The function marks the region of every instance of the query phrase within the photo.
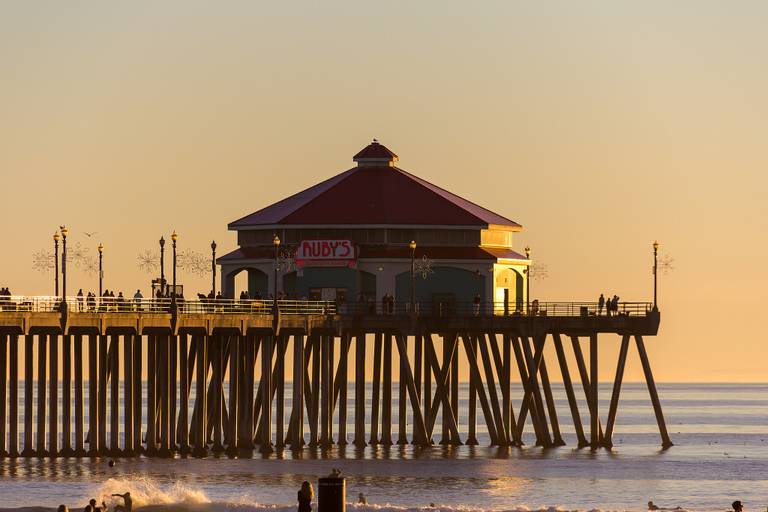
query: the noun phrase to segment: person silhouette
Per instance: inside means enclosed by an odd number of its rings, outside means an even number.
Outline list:
[[[308,481],[304,481],[301,486],[301,488],[298,492],[298,512],[312,512],[311,502],[314,497],[314,492],[312,486]]]
[[[602,310],[605,305],[605,298],[603,294],[601,293],[599,298],[598,301],[598,316],[602,315]]]

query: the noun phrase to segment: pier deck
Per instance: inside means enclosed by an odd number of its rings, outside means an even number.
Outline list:
[[[671,446],[643,338],[657,334],[661,315],[647,303],[625,303],[609,317],[591,303],[541,303],[517,313],[500,304],[422,304],[418,313],[408,305],[343,305],[304,301],[192,301],[145,300],[91,304],[69,297],[65,305],[57,298],[12,297],[0,302],[0,403],[0,456],[134,455],[167,456],[180,452],[200,456],[222,450],[234,455],[253,450],[300,449],[306,444],[392,444],[392,363],[399,364],[397,443],[428,446],[436,442],[455,445],[477,443],[478,406],[492,445],[520,447],[524,430],[532,427],[537,444],[546,447],[564,444],[543,352],[553,349],[564,385],[578,446],[611,447],[624,369],[631,340],[637,346],[664,446]],[[607,421],[603,427],[597,405],[598,334],[619,334],[621,344]],[[32,379],[24,379],[24,434],[22,447],[18,429],[19,367],[23,360],[25,376],[32,374],[37,355],[37,404],[32,404]],[[570,341],[588,411],[589,427],[584,429],[563,339]],[[468,411],[458,411],[458,364],[467,364],[470,374]],[[372,409],[367,407],[368,368],[372,368]],[[521,381],[524,393],[513,401],[512,380]],[[89,401],[83,400],[84,367],[88,368]],[[347,434],[348,401],[354,413],[353,433]],[[355,396],[348,400],[347,387],[350,372],[354,374]],[[63,389],[61,418],[58,411],[59,381]],[[286,366],[292,367],[291,386],[287,385]],[[442,433],[434,432],[438,417],[442,419]],[[582,351],[583,340],[589,346],[588,362]],[[291,392],[290,410],[286,410],[286,391]],[[83,424],[86,404],[89,412],[89,425]],[[192,385],[196,391],[194,403],[190,403]]]

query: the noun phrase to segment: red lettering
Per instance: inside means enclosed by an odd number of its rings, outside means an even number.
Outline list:
[[[327,240],[322,242],[322,247],[321,256],[325,258],[331,256],[331,249],[330,245]]]

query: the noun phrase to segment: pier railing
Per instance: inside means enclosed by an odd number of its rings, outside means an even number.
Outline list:
[[[469,302],[439,301],[411,303],[407,302],[379,301],[340,303],[333,301],[323,301],[280,299],[276,302],[281,315],[293,315],[408,315],[450,317],[497,316],[546,316],[569,317],[610,316],[646,316],[652,309],[652,302],[619,302],[615,310],[611,311],[595,302],[547,302],[533,301],[529,304],[504,302]],[[80,312],[97,313],[167,313],[172,310],[173,300],[169,298],[127,298],[99,297],[94,298],[71,296],[66,298],[67,308],[70,313]],[[274,310],[274,301],[270,299],[202,299],[186,300],[176,299],[177,312],[184,314],[238,314],[271,315]],[[0,301],[0,312],[60,312],[63,298],[53,296],[1,296]]]
[[[66,298],[67,308],[70,313],[78,312],[97,313],[169,313],[173,306],[173,298],[139,298],[98,297],[94,298],[71,296]],[[274,301],[270,299],[201,299],[187,300],[179,298],[176,302],[177,312],[187,314],[242,314],[271,315],[274,310]],[[2,296],[0,300],[0,312],[60,312],[63,301],[62,297],[48,296]],[[336,305],[333,301],[277,300],[278,306],[281,314],[292,315],[323,315],[336,313]]]

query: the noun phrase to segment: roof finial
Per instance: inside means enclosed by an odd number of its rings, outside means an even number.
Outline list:
[[[378,144],[378,140],[375,138],[373,138],[372,143],[374,144]]]

